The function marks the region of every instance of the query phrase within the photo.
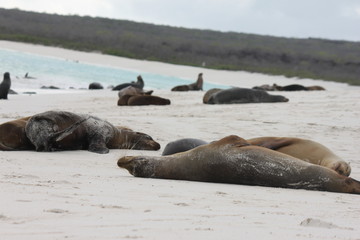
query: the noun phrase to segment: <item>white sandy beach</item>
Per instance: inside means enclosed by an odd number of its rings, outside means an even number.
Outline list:
[[[325,145],[351,164],[352,170],[351,177],[360,180],[360,88],[339,83],[282,77],[251,73],[214,70],[130,59],[13,42],[0,41],[0,48],[10,49],[90,63],[174,76],[196,79],[198,73],[203,72],[205,81],[241,87],[251,87],[263,84],[285,84],[322,85],[327,91],[297,92],[274,92],[270,94],[282,94],[291,100],[287,103],[241,104],[233,105],[206,105],[202,103],[203,92],[172,92],[168,90],[155,90],[154,95],[171,99],[171,106],[117,106],[117,92],[109,90],[83,91],[28,95],[9,95],[9,100],[0,100],[0,123],[49,110],[62,110],[95,115],[117,125],[122,125],[150,135],[163,146],[159,151],[113,150],[108,154],[103,155],[82,151],[74,151],[43,153],[26,151],[12,152],[0,152],[0,239],[47,239],[245,239],[353,239],[360,239],[360,195],[251,186],[135,178],[123,169],[117,167],[117,159],[126,155],[160,155],[167,143],[180,138],[189,137],[212,141],[233,134],[246,138],[265,136],[288,136],[312,139]]]

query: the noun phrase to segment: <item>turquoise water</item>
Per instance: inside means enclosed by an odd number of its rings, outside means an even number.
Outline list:
[[[93,82],[99,82],[106,88],[112,85],[114,86],[123,83],[134,81],[140,73],[145,81],[145,89],[170,89],[177,85],[188,84],[194,82],[197,76],[194,76],[194,79],[186,79],[169,76],[155,74],[144,72],[139,72],[118,68],[102,66],[76,62],[64,59],[48,57],[4,49],[0,49],[0,73],[9,72],[12,82],[12,89],[37,89],[43,86],[56,86],[64,89],[73,88],[88,88],[88,85]],[[217,87],[226,88],[226,86],[208,83],[204,82],[204,90]],[[26,73],[32,78],[24,78]]]

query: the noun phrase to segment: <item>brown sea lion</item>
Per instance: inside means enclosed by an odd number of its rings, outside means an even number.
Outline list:
[[[118,93],[118,97],[120,98],[125,95],[151,95],[153,92],[153,90],[147,91],[145,91],[142,89],[131,86],[128,86],[128,87],[121,89]]]
[[[322,91],[327,90],[323,87],[319,86],[314,85],[316,86],[309,86],[305,87],[308,89],[306,90],[313,91]]]
[[[157,178],[196,181],[239,184],[267,186],[300,189],[317,190],[335,192],[360,194],[360,182],[348,177],[343,176],[330,169],[303,161],[285,154],[262,147],[251,145],[245,140],[237,136],[229,136],[220,140],[204,145],[200,146],[188,151],[167,156],[126,156],[119,159],[117,163],[119,167],[126,168],[130,173],[136,177]]]
[[[197,81],[191,84],[187,85],[182,85],[176,86],[171,89],[171,91],[194,91],[203,90],[203,75],[204,74],[200,73],[198,75]]]
[[[329,149],[323,145],[317,142],[305,139],[298,138],[280,137],[261,137],[257,138],[248,139],[246,140],[251,144],[264,147],[280,152],[284,153],[307,162],[323,166],[331,169],[337,172],[342,175],[349,176],[351,172],[351,168],[349,164],[335,154]]]
[[[266,92],[267,91],[253,89],[233,87],[233,88],[218,91],[210,95],[208,99],[207,104],[231,104],[250,103],[254,103],[275,102],[286,102],[290,101],[285,97],[280,95],[271,95]]]
[[[30,118],[30,116],[19,119],[7,122],[4,123],[0,125],[0,150],[8,151],[21,150],[33,150],[36,148],[35,147],[30,141],[27,137],[25,131],[25,126],[27,122]]]
[[[171,103],[169,99],[163,98],[157,96],[147,95],[125,95],[118,99],[118,106],[133,106],[152,105],[168,105]]]
[[[0,84],[0,99],[8,99],[8,95],[11,85],[10,73],[9,72],[5,72],[4,75],[3,80]]]
[[[30,118],[25,127],[25,131],[27,136],[35,147],[37,151],[79,150],[86,149],[92,152],[101,153],[108,153],[110,149],[125,149],[148,150],[159,150],[161,146],[148,135],[143,133],[137,132],[130,130],[118,128],[107,122],[96,117],[84,114],[78,114],[62,111],[49,111],[44,113],[36,114]]]

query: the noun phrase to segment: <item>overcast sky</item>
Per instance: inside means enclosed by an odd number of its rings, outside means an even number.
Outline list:
[[[279,36],[302,38],[313,37],[340,40],[360,41],[360,0],[60,0],[0,0],[0,8],[16,8],[38,12],[55,13],[66,15],[97,16],[174,26],[178,26],[190,28],[207,29]]]

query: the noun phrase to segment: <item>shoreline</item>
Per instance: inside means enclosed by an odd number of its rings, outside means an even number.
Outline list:
[[[117,93],[108,89],[100,90],[83,90],[79,93],[72,92],[65,95],[60,93],[28,95],[10,95],[9,100],[0,100],[0,123],[49,110],[61,110],[95,115],[116,125],[121,125],[148,134],[161,145],[160,151],[112,150],[107,154],[101,155],[84,151],[68,151],[47,153],[27,151],[0,152],[0,185],[2,192],[0,215],[0,233],[4,239],[59,239],[180,239],[236,239],[240,236],[247,239],[305,240],[332,239],[358,240],[360,235],[359,195],[333,193],[327,192],[252,186],[154,179],[136,178],[116,165],[118,158],[128,155],[151,155],[160,156],[167,142],[186,137],[198,138],[210,142],[233,134],[245,138],[268,136],[290,136],[310,139],[321,143],[350,163],[352,168],[351,177],[360,181],[360,162],[359,155],[360,133],[359,123],[360,111],[360,88],[339,83],[306,79],[297,79],[242,72],[222,71],[121,58],[94,53],[86,53],[63,49],[0,41],[0,48],[6,46],[15,50],[82,61],[136,69],[149,72],[193,78],[202,70],[206,81],[241,87],[250,87],[263,84],[287,84],[320,85],[326,87],[325,91],[275,92],[269,94],[283,95],[291,100],[286,103],[239,104],[227,105],[206,105],[202,103],[203,92],[172,92],[168,90],[155,90],[154,95],[171,99],[171,106],[117,106]]]

